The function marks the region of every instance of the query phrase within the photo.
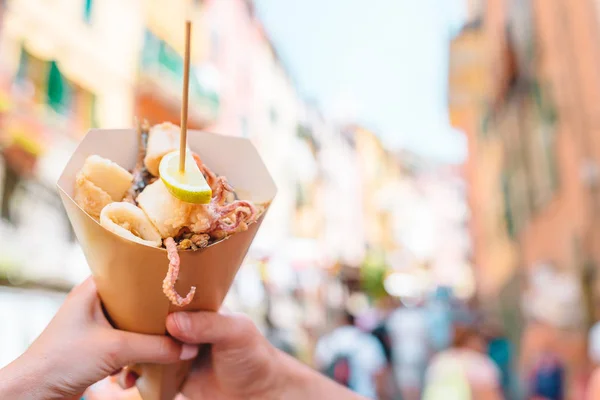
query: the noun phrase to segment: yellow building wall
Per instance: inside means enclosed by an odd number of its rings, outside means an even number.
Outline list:
[[[43,2],[32,0],[13,0],[8,2],[1,41],[3,53],[3,64],[9,73],[15,74],[18,68],[21,45],[34,56],[43,60],[56,60],[61,71],[67,78],[97,96],[96,111],[100,127],[117,127],[130,126],[133,113],[133,89],[143,35],[143,17],[140,11],[141,0],[124,2],[117,0],[94,1],[90,22],[86,23],[83,18],[84,2],[69,0],[57,0],[50,2]]]

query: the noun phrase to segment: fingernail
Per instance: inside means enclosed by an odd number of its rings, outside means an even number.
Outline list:
[[[126,376],[125,382],[126,388],[132,388],[134,385],[135,387],[136,382],[139,377],[139,376],[136,372],[132,371],[129,371]]]
[[[194,358],[197,356],[199,349],[197,345],[183,344],[182,346],[182,350],[180,355],[180,359],[183,360],[189,360]]]
[[[180,313],[174,313],[173,316],[175,318],[175,322],[177,326],[182,333],[187,332],[191,331],[190,330],[191,325],[189,317],[186,313],[182,312],[178,312]]]
[[[134,371],[132,371],[128,369],[126,369],[118,376],[118,380],[117,380],[119,385],[122,389],[126,390],[134,386],[135,386],[136,382],[139,377],[139,375]]]

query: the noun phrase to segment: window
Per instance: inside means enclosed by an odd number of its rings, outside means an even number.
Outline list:
[[[183,58],[169,45],[165,42],[161,40],[160,42],[158,60],[160,65],[163,69],[168,71],[178,76],[182,75],[183,71]]]
[[[146,29],[145,33],[141,59],[142,69],[146,70],[158,66],[158,55],[160,47],[160,41],[153,33]]]
[[[84,2],[83,19],[85,23],[90,24],[91,22],[92,13],[93,7],[93,0],[84,0]]]
[[[517,229],[516,229],[513,212],[512,206],[510,186],[510,179],[508,173],[503,173],[502,178],[502,187],[504,206],[504,217],[506,224],[506,228],[511,238],[515,238]]]
[[[45,103],[47,99],[47,93],[48,71],[49,63],[30,55],[22,46],[21,51],[19,66],[15,79],[18,83],[25,86],[30,85],[33,91],[33,98],[36,103]]]
[[[551,200],[559,185],[555,135],[556,131],[555,125],[557,118],[553,105],[548,99],[548,95],[536,81],[531,86],[531,97],[528,103],[528,133],[529,137],[528,148],[529,166],[532,180],[531,184],[533,205],[536,209],[542,207]]]
[[[56,62],[52,60],[49,65],[49,68],[47,84],[47,103],[51,108],[60,114],[65,114],[70,109],[71,91],[70,84],[60,71]]]
[[[155,36],[155,35],[147,29],[145,33],[144,46],[142,52],[142,69],[161,73],[164,72],[168,72],[178,77],[183,75],[183,57],[174,50],[169,44]],[[189,72],[193,75],[193,70]]]
[[[17,83],[31,88],[34,102],[41,104],[46,104],[57,113],[64,115],[70,111],[71,103],[72,90],[70,82],[63,76],[56,61],[47,62],[37,58],[30,54],[22,47],[21,52],[18,70],[15,79]]]

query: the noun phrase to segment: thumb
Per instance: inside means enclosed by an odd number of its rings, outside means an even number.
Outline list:
[[[256,338],[259,333],[251,319],[242,314],[222,313],[200,311],[198,312],[178,312],[170,314],[167,319],[167,330],[172,336],[185,343],[202,344],[213,344],[231,346],[237,346],[246,344],[251,340]]]
[[[115,343],[116,342],[114,354],[117,362],[117,368],[136,363],[146,363],[167,364],[174,363],[181,360],[188,360],[196,357],[198,350],[197,346],[178,343],[169,337],[156,335],[150,335],[121,331],[115,331],[116,335]]]

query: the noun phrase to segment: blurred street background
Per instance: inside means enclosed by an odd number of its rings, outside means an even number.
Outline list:
[[[380,399],[417,399],[425,396],[434,358],[460,344],[457,326],[469,326],[486,343],[481,352],[495,364],[504,398],[523,399],[540,378],[538,365],[555,365],[563,396],[547,399],[583,399],[594,366],[600,361],[600,335],[597,275],[600,262],[600,0],[328,0],[2,0],[0,10],[0,368],[21,354],[53,316],[69,289],[90,274],[54,186],[76,144],[90,128],[132,127],[136,118],[179,123],[183,69],[183,19],[193,19],[189,126],[252,140],[280,190],[226,300],[227,307],[248,313],[273,343],[325,373],[333,357],[322,344],[348,323],[379,341],[384,356],[373,384]]]

